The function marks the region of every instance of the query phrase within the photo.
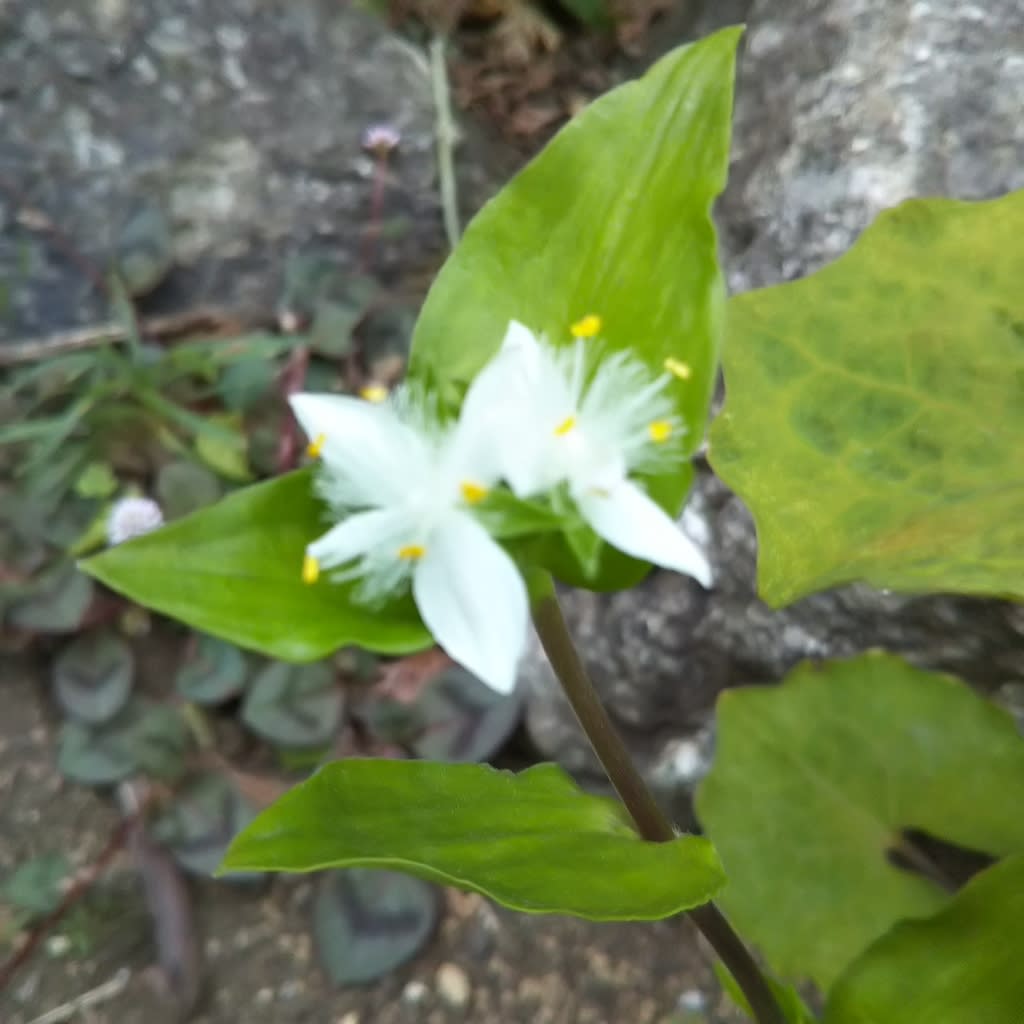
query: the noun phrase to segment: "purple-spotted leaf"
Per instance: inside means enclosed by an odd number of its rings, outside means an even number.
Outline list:
[[[237,647],[224,641],[205,635],[199,635],[185,662],[177,673],[175,681],[178,692],[188,701],[203,705],[216,705],[237,696],[244,687],[247,669],[245,657]]]
[[[220,774],[210,773],[198,777],[175,793],[174,801],[152,826],[152,835],[170,851],[183,869],[198,877],[209,877],[216,871],[230,842],[255,817],[255,810],[228,778]],[[228,876],[251,879],[255,875]]]
[[[440,911],[439,893],[435,886],[396,871],[357,869],[328,872],[319,879],[314,907],[314,931],[320,960],[332,980],[339,985],[365,983],[384,976],[417,954],[435,931]]]
[[[110,720],[123,708],[130,695],[135,669],[134,657],[129,646],[120,636],[109,630],[93,630],[78,637],[64,649],[54,663],[52,673],[54,692],[63,709],[72,716],[86,723],[97,724]]]
[[[247,692],[242,711],[242,719],[249,728],[268,741],[284,747],[301,748],[318,747],[329,743],[336,734],[341,722],[344,704],[343,695],[330,664],[322,662],[300,666],[276,662],[268,665],[254,678]]]

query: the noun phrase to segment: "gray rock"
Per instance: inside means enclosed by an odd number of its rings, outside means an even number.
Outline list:
[[[106,320],[102,304],[75,265],[39,232],[16,222],[21,206],[43,211],[102,270],[116,251],[118,230],[141,204],[162,208],[169,215],[175,270],[168,302],[173,305],[215,302],[270,306],[288,250],[311,246],[330,249],[341,262],[354,262],[370,209],[373,161],[360,146],[364,130],[378,121],[396,126],[403,138],[389,169],[383,214],[392,227],[379,240],[377,267],[383,274],[436,267],[444,247],[435,177],[434,112],[424,52],[389,30],[385,18],[337,0],[226,0],[213,4],[190,0],[172,6],[158,0],[13,0],[0,7],[0,168],[6,188],[0,195],[0,275],[15,287],[12,315],[0,319],[0,336],[44,333],[76,323]],[[460,154],[461,198],[468,209],[479,205],[504,173],[505,154],[470,133]]]
[[[802,276],[841,254],[881,210],[911,196],[933,194],[985,199],[1024,186],[1024,6],[1009,0],[980,5],[942,0],[901,5],[877,0],[754,0],[739,74],[733,171],[719,210],[730,284],[734,292]],[[683,521],[696,539],[704,538],[717,580],[709,594],[688,579],[657,571],[637,589],[614,595],[564,594],[564,610],[603,698],[649,777],[666,793],[689,786],[707,765],[710,745],[707,724],[716,695],[727,686],[776,681],[800,660],[848,656],[875,647],[890,649],[922,666],[946,670],[991,689],[1024,677],[1024,608],[999,602],[948,597],[906,597],[852,585],[814,596],[775,612],[755,596],[755,528],[744,506],[704,468]],[[579,773],[599,770],[537,646],[523,665],[529,731],[541,752]]]

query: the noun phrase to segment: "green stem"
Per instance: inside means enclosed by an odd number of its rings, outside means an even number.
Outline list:
[[[460,235],[453,153],[457,137],[451,106],[447,72],[445,61],[445,37],[437,35],[430,40],[429,56],[431,84],[436,116],[436,137],[440,191],[444,224],[449,248],[454,249],[458,243]]]
[[[534,602],[533,619],[540,641],[574,711],[618,795],[632,817],[641,837],[651,842],[666,842],[677,838],[677,832],[660,808],[636,767],[595,691],[572,640],[556,597],[551,579],[547,577],[545,581],[538,581],[543,588]],[[785,1018],[765,978],[748,949],[716,906],[711,902],[688,911],[691,919],[708,941],[733,976],[746,998],[758,1024],[785,1024]]]

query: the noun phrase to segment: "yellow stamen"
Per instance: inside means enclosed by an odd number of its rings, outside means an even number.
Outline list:
[[[664,369],[669,373],[684,381],[689,380],[692,376],[693,371],[689,364],[673,357],[669,357],[664,360]]]
[[[587,339],[595,337],[600,331],[602,326],[602,321],[600,316],[593,314],[588,314],[576,322],[571,325],[570,330],[574,338],[583,338]]]
[[[464,500],[469,504],[476,504],[483,500],[488,494],[488,488],[478,483],[471,481],[463,481],[460,485],[460,489]]]
[[[657,420],[650,423],[648,427],[649,435],[652,441],[659,444],[667,441],[671,436],[673,432],[673,426],[671,422],[667,420]]]
[[[415,561],[423,557],[426,553],[426,547],[419,544],[410,544],[400,548],[397,554],[399,559]]]
[[[321,433],[316,436],[309,444],[306,449],[307,455],[311,458],[318,458],[322,452],[327,439],[325,434]]]
[[[376,384],[370,384],[361,388],[359,392],[360,397],[369,402],[378,404],[384,402],[387,398],[389,394],[388,389],[382,385]]]
[[[304,558],[302,567],[301,576],[303,582],[310,585],[316,583],[319,577],[320,571],[320,566],[317,559],[307,553]]]
[[[564,436],[573,430],[576,425],[576,418],[574,415],[570,415],[554,428],[554,434],[557,436]]]

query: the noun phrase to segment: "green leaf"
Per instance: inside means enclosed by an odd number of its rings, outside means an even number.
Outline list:
[[[1016,856],[979,874],[940,912],[928,919],[901,923],[876,942],[838,981],[829,995],[824,1024],[1009,1024],[1021,1019],[1024,994],[1024,857]]]
[[[276,662],[267,666],[255,677],[246,695],[242,710],[242,719],[248,727],[270,742],[291,748],[324,746],[334,738],[340,726],[343,710],[343,695],[330,665],[324,662],[297,666]]]
[[[432,286],[414,333],[410,375],[437,386],[445,402],[451,405],[498,347],[512,318],[556,341],[569,339],[569,326],[587,313],[602,317],[604,342],[609,351],[628,349],[659,373],[670,355],[690,366],[689,380],[672,380],[671,391],[680,420],[688,427],[687,453],[700,445],[715,378],[724,295],[710,210],[725,181],[728,160],[735,51],[741,29],[730,28],[667,55],[640,80],[622,86],[591,104],[479,213]],[[600,575],[589,581],[564,542],[547,550],[545,563],[566,581],[606,589],[635,583],[647,568],[622,556],[603,558]],[[693,477],[688,463],[648,482],[653,497],[675,514]]]
[[[384,976],[410,959],[426,944],[436,927],[440,912],[439,893],[433,886],[401,873],[378,870],[350,869],[325,874],[319,881],[313,909],[313,928],[320,959],[333,982],[339,985],[362,984]]]
[[[382,653],[408,653],[433,644],[408,598],[384,608],[367,608],[351,600],[352,586],[323,582],[310,586],[300,580],[305,545],[325,530],[325,510],[313,494],[310,471],[305,470],[237,491],[215,505],[143,537],[115,547],[82,563],[82,569],[134,600],[210,634],[287,661],[314,661],[347,644],[357,644]]]
[[[730,880],[721,902],[739,930],[760,946],[775,969],[786,976],[809,976],[825,989],[861,951],[897,921],[938,911],[948,898],[938,885],[893,863],[893,855],[908,849],[902,831],[913,829],[995,857],[1024,849],[1024,748],[1011,717],[951,677],[920,671],[893,657],[875,653],[849,661],[797,668],[780,687],[741,689],[724,693],[718,701],[718,749],[713,767],[698,794],[698,812],[725,865]]]
[[[121,637],[109,630],[94,630],[79,636],[63,650],[53,665],[53,682],[56,695],[65,711],[84,722],[94,724],[105,722],[118,713],[128,700],[131,690],[135,667],[132,651]]]
[[[59,904],[62,897],[62,885],[73,872],[71,866],[63,853],[48,853],[28,860],[19,865],[10,877],[5,880],[0,890],[4,902],[25,915],[25,923],[52,912]]]
[[[195,638],[195,646],[187,660],[176,675],[176,687],[181,696],[191,702],[203,705],[216,705],[237,696],[244,687],[247,667],[244,654],[235,646],[211,636],[201,635]]]
[[[374,304],[380,292],[380,287],[373,278],[355,275],[339,279],[327,296],[316,302],[309,338],[311,349],[319,355],[335,359],[347,354],[352,348],[353,332]]]
[[[240,415],[233,413],[226,413],[207,416],[208,422],[221,428],[229,434],[225,439],[209,432],[198,435],[195,442],[196,453],[204,463],[226,479],[238,482],[246,482],[252,479],[252,473],[248,464],[248,442],[242,427],[242,420]]]
[[[810,592],[855,579],[898,590],[1024,596],[1024,287],[1024,191],[991,201],[913,200],[883,214],[846,255],[804,280],[738,296],[730,302],[724,362],[728,400],[712,431],[710,457],[717,474],[748,503],[758,527],[760,592],[767,602],[779,606]]]
[[[559,767],[544,764],[516,774],[475,765],[450,765],[426,762],[352,759],[329,764],[262,813],[231,845],[222,868],[229,870],[305,871],[352,866],[396,868],[423,878],[482,893],[513,909],[542,913],[564,913],[597,920],[658,919],[708,901],[724,881],[713,847],[706,839],[687,835],[668,843],[645,843],[627,826],[614,802],[582,793]]]
[[[118,481],[109,464],[104,462],[90,462],[79,476],[75,483],[75,491],[81,498],[107,498],[112,496],[118,488]]]
[[[214,504],[222,493],[222,486],[213,473],[205,467],[189,461],[177,461],[163,466],[157,478],[156,493],[166,518],[174,520]]]

